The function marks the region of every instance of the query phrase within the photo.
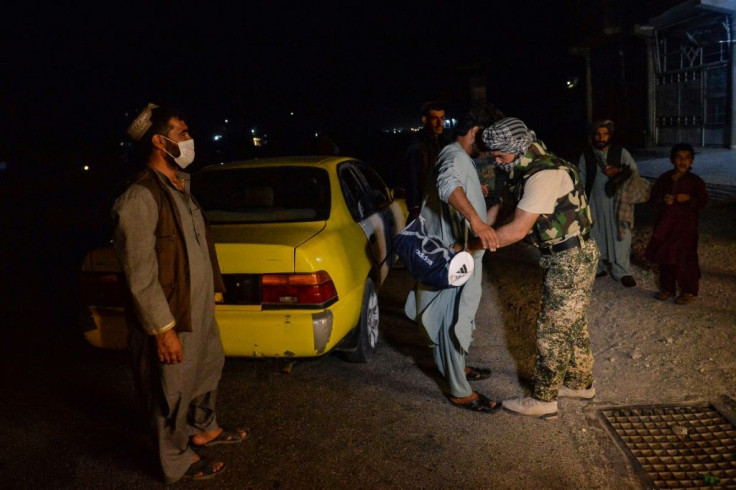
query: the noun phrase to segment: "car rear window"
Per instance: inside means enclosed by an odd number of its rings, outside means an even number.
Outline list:
[[[328,173],[325,169],[295,166],[257,167],[202,172],[192,179],[192,193],[200,203],[210,221],[216,223],[263,223],[325,220],[329,218],[330,210],[330,187]]]

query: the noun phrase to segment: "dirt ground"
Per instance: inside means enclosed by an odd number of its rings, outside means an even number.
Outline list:
[[[637,287],[625,288],[609,276],[596,279],[589,315],[592,342],[596,361],[595,373],[598,387],[598,401],[614,400],[618,403],[680,403],[688,399],[709,399],[736,391],[736,349],[733,344],[736,331],[736,230],[734,223],[736,203],[720,203],[711,204],[701,215],[699,253],[702,274],[700,294],[696,302],[689,305],[676,305],[673,299],[662,302],[653,297],[658,290],[656,267],[643,258],[643,252],[652,230],[652,212],[644,206],[639,206],[632,248],[632,259]],[[535,252],[521,245],[501,253],[498,260],[488,261],[489,270],[507,330],[518,329],[518,335],[509,335],[509,349],[516,360],[519,375],[530,374],[533,352],[524,352],[534,347],[527,342],[520,342],[515,348],[513,339],[523,339],[533,335],[535,316],[541,296],[541,276],[536,264]]]
[[[701,215],[699,253],[702,275],[698,300],[690,305],[676,305],[673,300],[659,301],[652,296],[658,291],[656,267],[643,258],[643,252],[652,230],[651,210],[639,205],[632,248],[632,258],[636,288],[625,288],[609,276],[596,279],[589,315],[592,342],[596,361],[595,373],[598,387],[598,401],[614,400],[618,403],[651,403],[654,399],[661,403],[680,403],[688,399],[709,399],[736,391],[736,276],[736,228],[734,224],[735,203],[713,203]],[[518,329],[518,335],[509,335],[509,349],[516,360],[519,375],[530,374],[533,352],[524,352],[534,347],[526,341],[513,346],[514,339],[533,337],[534,321],[541,295],[541,275],[536,265],[535,251],[520,246],[502,252],[503,260],[488,260],[489,272],[503,313],[506,330]]]
[[[595,419],[597,410],[605,407],[717,402],[721,396],[736,399],[736,262],[736,228],[734,224],[735,202],[710,204],[701,215],[699,253],[702,275],[698,300],[690,305],[676,305],[673,299],[663,302],[654,298],[658,285],[656,267],[642,257],[652,231],[653,214],[646,206],[638,206],[632,251],[632,260],[637,287],[625,288],[609,276],[596,279],[589,315],[592,345],[596,362],[594,370],[597,397],[589,404],[566,400],[560,402],[561,424],[574,439],[574,455],[586,468],[585,485],[591,488],[636,488],[636,467],[616,452],[609,436]],[[507,397],[510,389],[518,394],[528,393],[534,358],[534,325],[542,294],[541,273],[537,265],[538,254],[532,247],[519,244],[500,251],[496,257],[486,256],[485,267],[484,294],[493,304],[492,308],[479,310],[478,323],[491,325],[490,339],[480,336],[471,353],[471,359],[489,359],[502,378],[491,385],[496,393]],[[587,426],[575,420],[576,412],[589,421]],[[617,474],[621,477],[626,476],[616,484]]]

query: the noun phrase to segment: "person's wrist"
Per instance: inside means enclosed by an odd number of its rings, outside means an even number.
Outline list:
[[[475,230],[485,224],[485,222],[478,216],[473,216],[469,221],[472,229]]]

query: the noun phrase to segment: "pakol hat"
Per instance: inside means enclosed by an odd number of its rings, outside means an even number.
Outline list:
[[[131,123],[128,127],[126,133],[135,141],[139,141],[152,125],[151,117],[152,113],[152,110],[158,108],[159,106],[150,102],[143,110]]]

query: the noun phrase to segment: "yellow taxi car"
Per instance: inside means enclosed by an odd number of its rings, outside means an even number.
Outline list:
[[[375,353],[378,338],[379,316],[377,290],[387,277],[393,259],[392,240],[404,225],[406,210],[374,170],[362,162],[347,157],[289,157],[238,162],[205,167],[192,178],[192,193],[200,202],[212,227],[218,258],[227,290],[215,308],[225,353],[231,356],[292,358],[320,356],[334,350],[350,362],[368,362]],[[85,334],[89,342],[99,347],[123,347],[125,328],[120,270],[111,247],[91,251],[84,260],[81,279],[84,302],[92,320],[91,327]]]

